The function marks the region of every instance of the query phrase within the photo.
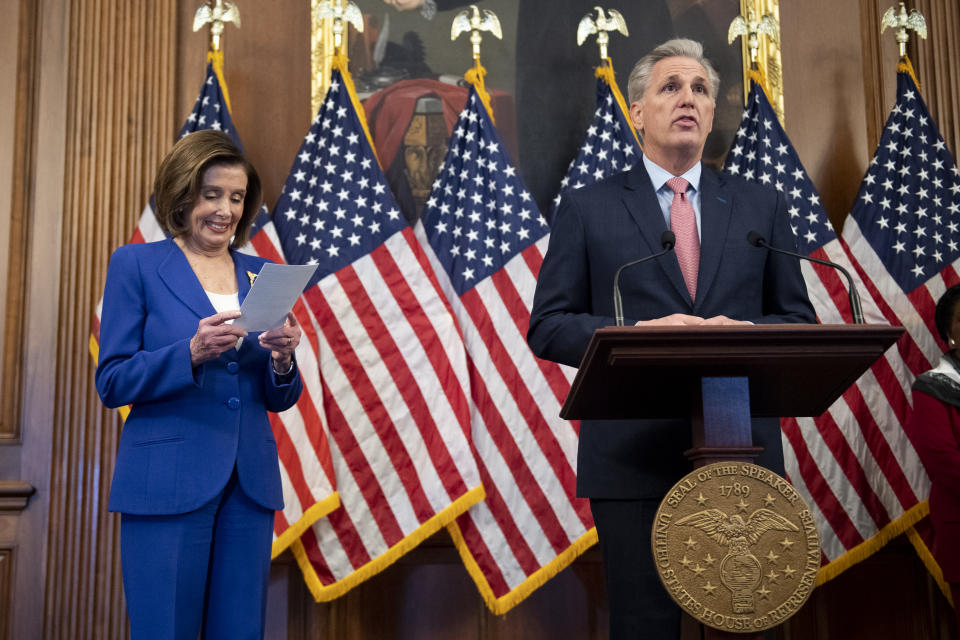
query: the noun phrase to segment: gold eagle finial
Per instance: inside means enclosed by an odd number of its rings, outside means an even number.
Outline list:
[[[462,11],[454,17],[451,29],[451,41],[456,40],[460,33],[471,32],[470,42],[473,46],[473,58],[478,64],[480,56],[480,45],[482,40],[481,31],[487,31],[497,38],[502,40],[502,29],[498,18],[493,11],[485,9],[481,11],[476,5],[470,5],[468,9]]]
[[[607,48],[609,41],[609,32],[617,31],[628,38],[629,34],[625,20],[620,12],[615,9],[607,9],[609,16],[605,14],[603,8],[599,6],[593,7],[597,13],[596,19],[592,14],[588,14],[581,19],[577,29],[577,43],[580,47],[589,35],[597,34],[597,41],[600,51],[600,57],[604,60],[608,59]]]
[[[211,47],[212,51],[220,51],[220,38],[224,30],[225,23],[233,22],[237,28],[242,27],[238,8],[234,3],[221,0],[212,0],[201,5],[195,13],[193,24],[193,32],[199,31],[205,24],[210,24]]]
[[[909,39],[908,29],[912,29],[923,39],[927,39],[927,27],[925,19],[920,12],[914,9],[908,14],[903,2],[899,2],[899,14],[894,7],[890,7],[883,15],[881,21],[881,34],[888,27],[897,29],[896,38],[899,45],[899,54],[901,58],[906,57],[906,45]]]
[[[358,32],[363,32],[364,28],[363,14],[355,2],[339,0],[325,0],[318,5],[319,16],[323,19],[332,19],[332,32],[334,36],[334,52],[338,53],[342,45],[344,32],[346,28],[345,23],[351,23]]]
[[[777,20],[770,14],[765,14],[758,20],[755,16],[753,9],[749,9],[746,18],[739,14],[731,23],[728,30],[728,44],[732,44],[737,37],[746,37],[752,65],[756,64],[758,58],[759,42],[759,34],[768,35],[775,44],[779,42],[779,26]]]

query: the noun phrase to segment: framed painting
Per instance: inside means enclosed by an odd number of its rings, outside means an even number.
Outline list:
[[[477,6],[494,12],[500,20],[502,40],[484,32],[480,59],[487,72],[485,84],[494,96],[493,107],[498,128],[540,210],[546,211],[582,141],[595,109],[595,68],[601,59],[593,37],[577,47],[577,27],[582,17],[595,12],[593,0],[482,0]],[[364,32],[350,31],[348,49],[351,68],[358,94],[365,103],[375,139],[384,140],[384,131],[393,131],[394,144],[377,143],[381,164],[404,195],[398,194],[409,218],[416,218],[443,155],[450,127],[449,114],[444,125],[445,96],[440,83],[467,96],[463,76],[473,63],[468,34],[451,42],[451,21],[470,4],[459,0],[438,0],[425,7],[424,0],[354,0],[364,15]],[[704,162],[719,167],[739,125],[744,103],[744,59],[740,42],[727,43],[729,23],[744,10],[736,0],[655,0],[614,2],[607,7],[619,10],[627,22],[629,37],[611,32],[609,50],[620,89],[629,102],[627,79],[634,63],[655,46],[676,36],[699,40],[721,77],[714,124],[704,152]],[[404,109],[384,108],[384,93],[402,83],[406,89],[419,82],[423,95],[412,94],[416,103]],[[755,10],[776,11],[776,0],[743,0],[763,4]],[[779,80],[779,58],[763,58]],[[387,98],[394,104],[400,92]],[[379,110],[371,113],[371,100]]]

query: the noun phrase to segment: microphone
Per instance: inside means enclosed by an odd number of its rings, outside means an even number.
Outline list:
[[[854,285],[852,277],[846,269],[837,263],[812,257],[805,255],[782,249],[769,245],[761,234],[754,230],[750,230],[747,235],[747,239],[748,243],[756,247],[761,247],[776,252],[832,267],[840,271],[846,278],[848,285],[849,303],[854,324],[865,324],[859,295]]]
[[[669,230],[665,230],[661,236],[661,242],[662,250],[658,252],[642,258],[626,263],[619,267],[615,274],[613,285],[613,297],[614,309],[616,320],[616,326],[623,326],[623,314],[622,301],[619,286],[619,278],[621,273],[624,269],[664,255],[673,249],[676,241],[675,234]]]

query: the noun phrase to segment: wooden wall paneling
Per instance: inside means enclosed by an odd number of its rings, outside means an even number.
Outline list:
[[[62,212],[65,150],[67,77],[66,70],[69,7],[63,2],[47,1],[32,3],[28,1],[23,4],[35,4],[39,17],[35,37],[41,52],[36,69],[37,87],[35,102],[25,107],[34,111],[34,164],[29,170],[28,190],[30,194],[29,249],[26,254],[29,285],[23,313],[29,320],[25,329],[26,353],[22,410],[22,439],[18,455],[21,479],[36,488],[37,492],[19,518],[17,534],[17,553],[23,560],[15,566],[15,598],[12,638],[42,638],[46,583],[50,474],[53,437],[53,393],[56,370],[57,301],[61,239],[59,231]]]
[[[14,572],[13,568],[14,552],[12,548],[6,548],[0,547],[0,640],[8,640],[11,636],[10,622],[12,618],[12,586]],[[1,528],[4,523],[0,523]]]
[[[11,514],[0,509],[0,640],[7,640],[12,637],[12,614],[14,605],[13,596],[14,564],[15,558],[16,536],[18,514]]]
[[[108,257],[113,248],[127,241],[149,196],[153,173],[173,138],[173,58],[177,3],[173,0],[137,4],[115,0],[91,0],[70,6],[65,165],[64,170],[57,367],[52,448],[50,531],[44,638],[123,638],[128,634],[119,569],[118,517],[105,511],[120,426],[116,413],[102,408],[93,386],[93,366],[88,350],[90,318],[101,294]]]
[[[956,71],[956,64],[960,57],[960,3],[940,0],[916,0],[910,4],[925,16],[928,28],[928,36],[925,41],[911,32],[911,39],[908,45],[908,53],[915,67],[922,94],[930,112],[954,158],[960,150],[960,78]]]
[[[892,541],[880,551],[815,590],[806,604],[778,633],[780,640],[872,640],[879,638],[950,640],[957,637],[952,610],[907,540],[902,536]]]
[[[93,596],[85,587],[82,573],[92,559],[82,544],[92,528],[82,509],[89,496],[83,478],[90,477],[83,465],[83,434],[98,426],[87,422],[76,408],[78,391],[90,389],[82,378],[78,379],[76,370],[77,350],[73,345],[76,329],[70,324],[78,319],[72,305],[77,296],[78,278],[81,268],[76,258],[78,248],[76,215],[89,215],[93,205],[87,189],[97,181],[88,166],[93,153],[90,142],[95,139],[96,116],[91,89],[94,61],[99,58],[100,29],[105,33],[109,28],[100,14],[102,3],[94,1],[82,6],[77,4],[72,7],[69,30],[67,147],[65,172],[61,259],[61,287],[58,316],[63,330],[57,337],[58,364],[55,403],[54,446],[52,454],[50,536],[45,619],[45,636],[60,637],[66,633],[80,633],[83,622],[81,609]]]
[[[855,4],[833,2],[829,0],[811,0],[803,3],[782,2],[780,8],[785,110],[786,114],[785,129],[808,173],[835,228],[839,229],[852,204],[869,160],[867,133],[864,123],[866,106],[860,85],[862,70],[861,56],[866,56],[857,37],[860,14]]]
[[[7,19],[0,23],[0,221],[0,248],[6,250],[9,245],[8,221],[17,209],[14,200],[14,169],[21,162],[15,141],[18,132],[15,123],[20,104],[19,95],[21,62],[26,56],[20,55],[22,48],[20,38],[22,32],[21,17],[22,0],[0,0],[0,11],[4,11]],[[6,275],[8,262],[0,260],[0,304],[5,306],[7,297]],[[11,442],[11,425],[4,425],[2,419],[4,399],[0,394],[0,441]],[[3,464],[15,454],[8,450],[0,453],[0,468],[11,474],[16,472],[16,464]],[[7,308],[0,305],[0,322],[0,346],[2,346]],[[0,389],[4,387],[5,373],[2,360],[0,360]]]
[[[243,27],[238,29],[232,24],[226,25],[221,44],[224,54],[224,74],[231,103],[231,116],[249,158],[259,172],[263,185],[265,202],[272,211],[303,139],[314,116],[310,102],[310,0],[273,0],[269,2],[246,2],[239,5]],[[181,2],[177,25],[178,34],[175,125],[178,130],[192,108],[203,79],[205,54],[209,39],[205,29],[202,33],[192,33],[192,21],[198,2]]]
[[[14,94],[13,135],[10,174],[10,203],[9,216],[4,220],[5,236],[2,246],[6,251],[6,264],[0,267],[0,289],[4,302],[3,317],[0,321],[0,336],[3,356],[0,365],[0,444],[14,444],[20,441],[20,399],[22,390],[24,311],[26,284],[27,235],[30,201],[27,185],[34,155],[34,111],[31,107],[36,99],[36,69],[38,50],[37,28],[38,10],[32,2],[22,2],[16,7],[11,7],[17,27],[16,89]]]
[[[379,575],[339,599],[326,603],[313,603],[288,553],[274,561],[291,569],[287,590],[291,604],[288,621],[282,632],[268,626],[267,640],[312,640],[320,637],[347,640],[391,639],[396,640],[501,640],[549,638],[603,639],[607,637],[607,614],[598,549],[591,550],[504,616],[494,616],[486,608],[459,562],[455,550],[439,533]],[[815,590],[806,605],[774,634],[778,640],[874,640],[878,638],[903,638],[931,640],[951,640],[957,636],[952,610],[909,544],[902,536],[866,560]],[[697,624],[685,615],[681,631],[681,640],[696,640],[701,637]]]
[[[860,37],[863,52],[862,65],[864,99],[866,104],[865,122],[867,129],[868,154],[872,155],[878,145],[883,127],[896,98],[896,84],[895,75],[898,56],[896,43],[888,29],[881,39],[880,28],[880,18],[889,6],[878,0],[860,0]]]
[[[33,486],[23,482],[0,482],[0,640],[12,639],[12,625],[14,602],[13,596],[14,592],[15,568],[18,555],[18,532],[20,516],[34,490]]]
[[[290,566],[289,582],[284,588],[289,599],[287,626],[282,634],[277,627],[268,628],[267,639],[337,638],[343,640],[363,640],[373,638],[408,640],[456,638],[460,640],[494,640],[572,638],[580,640],[600,640],[607,637],[608,616],[600,555],[596,547],[586,552],[565,570],[547,582],[507,614],[498,617],[488,610],[445,531],[441,531],[401,558],[393,565],[340,598],[326,603],[314,603],[290,554],[284,554],[274,562],[275,574],[279,565]],[[686,624],[684,640],[700,638],[696,625]]]

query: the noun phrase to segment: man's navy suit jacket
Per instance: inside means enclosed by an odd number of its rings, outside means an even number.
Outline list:
[[[746,237],[754,229],[773,246],[795,250],[784,199],[777,191],[703,168],[701,182],[701,251],[696,300],[691,301],[674,251],[623,271],[620,281],[626,325],[681,312],[706,318],[719,315],[758,323],[815,323],[815,315],[808,298],[798,260],[749,245]],[[595,330],[615,323],[612,299],[613,278],[619,266],[661,250],[661,236],[668,228],[650,179],[642,161],[631,170],[565,195],[551,230],[550,243],[539,276],[527,340],[536,356],[577,367]],[[681,453],[692,446],[689,420],[584,420],[581,425],[578,455],[578,496],[595,498],[642,498],[662,496],[691,466]],[[757,462],[782,473],[783,465],[779,426],[777,419],[756,419],[753,424],[753,443],[766,449]]]
[[[109,504],[110,511],[154,515],[184,513],[197,509],[214,498],[227,483],[236,464],[240,484],[247,495],[263,507],[276,510],[283,506],[277,450],[266,411],[283,411],[296,403],[303,386],[298,372],[282,377],[273,373],[270,352],[259,345],[256,332],[249,335],[238,349],[231,349],[193,369],[189,345],[201,319],[216,313],[181,249],[170,239],[159,242],[121,246],[112,255],[105,285],[96,386],[105,406],[134,405],[122,429]],[[241,303],[252,285],[250,274],[258,274],[265,259],[232,251]]]

